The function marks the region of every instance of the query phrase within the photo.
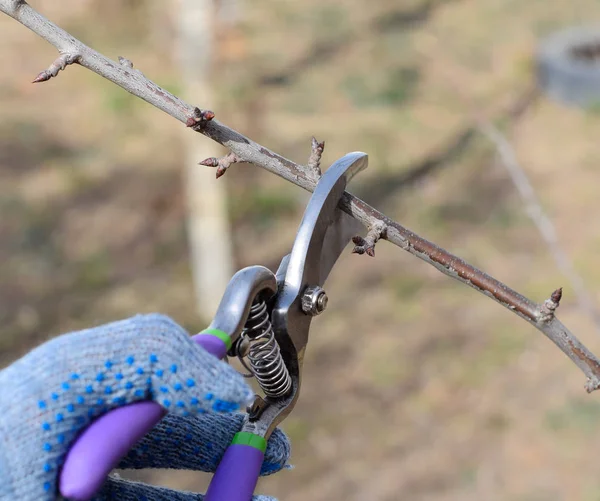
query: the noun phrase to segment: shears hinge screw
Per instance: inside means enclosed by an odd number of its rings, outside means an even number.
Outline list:
[[[307,314],[313,316],[319,315],[321,313],[326,309],[328,302],[328,297],[325,291],[321,287],[315,286],[313,287],[307,287],[302,297],[302,310]]]

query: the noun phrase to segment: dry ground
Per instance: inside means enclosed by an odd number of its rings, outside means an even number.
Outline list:
[[[295,412],[283,427],[292,437],[294,469],[261,481],[261,490],[285,500],[416,500],[591,501],[600,499],[600,472],[595,455],[600,446],[600,396],[585,394],[580,372],[537,331],[496,304],[396,248],[382,242],[374,259],[346,254],[329,280],[330,309],[315,321],[306,361],[304,391]],[[600,3],[590,0],[305,1],[301,2],[256,0],[247,6],[240,40],[222,33],[225,48],[214,76],[219,95],[217,103],[196,103],[214,110],[221,120],[286,156],[302,162],[308,153],[310,134],[327,141],[324,165],[350,150],[367,151],[371,168],[355,181],[355,191],[402,223],[540,302],[560,284],[566,287],[560,316],[593,350],[600,353],[600,333],[577,309],[572,293],[527,218],[508,178],[483,139],[474,138],[458,156],[405,190],[393,184],[410,166],[440,149],[471,123],[462,95],[493,116],[516,99],[532,80],[532,56],[539,38],[560,27],[600,16]],[[54,49],[9,18],[0,17],[0,361],[4,365],[50,336],[142,312],[164,311],[193,331],[205,324],[194,312],[185,235],[180,124],[85,70],[73,66],[49,83],[33,87],[28,82],[54,58]],[[521,161],[557,227],[561,242],[597,301],[600,288],[598,208],[600,115],[592,111],[569,110],[542,98],[508,132]],[[174,30],[167,12],[170,2],[42,0],[31,2],[54,21],[110,57],[125,55],[151,78],[175,92],[180,87],[172,55]],[[259,263],[274,267],[291,242],[306,196],[300,190],[252,166],[235,166],[222,181],[229,184],[238,266]],[[153,481],[182,488],[199,489],[207,482],[203,475],[158,472]]]

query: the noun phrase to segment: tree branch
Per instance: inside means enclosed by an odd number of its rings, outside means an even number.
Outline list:
[[[56,47],[61,54],[78,55],[72,61],[94,72],[144,100],[200,133],[228,148],[239,162],[249,162],[267,170],[309,191],[313,191],[318,180],[314,170],[291,161],[256,143],[214,119],[214,113],[190,105],[158,86],[128,64],[121,64],[105,57],[84,44],[48,20],[23,1],[13,0],[0,0],[0,10],[24,25]],[[437,268],[441,272],[471,287],[494,300],[526,320],[553,341],[583,372],[587,378],[586,390],[591,391],[600,388],[600,362],[554,315],[550,318],[542,306],[521,295],[502,283],[400,225],[352,194],[345,192],[339,205],[341,209],[369,228],[386,228],[381,237]]]
[[[552,220],[546,215],[531,183],[525,171],[519,163],[514,149],[506,137],[501,133],[499,129],[490,122],[482,117],[478,117],[480,131],[495,145],[500,161],[509,174],[526,207],[526,212],[534,223],[547,246],[558,267],[567,278],[576,295],[580,307],[594,322],[596,326],[600,331],[600,314],[594,303],[591,295],[586,288],[583,279],[577,272],[573,264],[561,246]]]

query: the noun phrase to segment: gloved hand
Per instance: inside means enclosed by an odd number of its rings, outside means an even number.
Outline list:
[[[253,397],[253,393],[236,371],[198,346],[183,329],[167,317],[153,313],[57,337],[42,345],[0,372],[0,501],[49,501],[58,499],[58,473],[67,451],[80,431],[94,419],[109,410],[135,401],[152,399],[162,405],[169,413],[121,462],[119,469],[168,468],[214,472],[233,436],[241,429],[242,415],[231,411],[244,407]],[[203,495],[175,491],[110,477],[94,501],[202,501]],[[285,468],[290,452],[289,442],[283,432],[276,430],[269,440],[262,469],[263,476]],[[273,499],[258,495],[255,500],[267,501]]]

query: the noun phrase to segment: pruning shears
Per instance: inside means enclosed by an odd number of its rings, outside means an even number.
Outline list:
[[[321,177],[308,203],[290,254],[283,258],[276,274],[262,266],[251,266],[238,271],[229,282],[215,316],[209,327],[192,338],[220,360],[236,355],[262,388],[264,396],[256,395],[254,402],[247,408],[242,428],[224,454],[206,494],[205,501],[250,501],[260,473],[268,438],[276,427],[291,413],[299,397],[304,356],[312,318],[325,310],[328,299],[323,286],[335,263],[352,237],[360,230],[360,224],[337,207],[350,179],[368,165],[367,154],[354,151],[337,160]],[[162,419],[166,411],[157,403],[143,400],[111,411],[92,423],[80,436],[67,455],[59,481],[62,495],[78,501],[90,500],[100,488],[110,472],[136,443]]]

